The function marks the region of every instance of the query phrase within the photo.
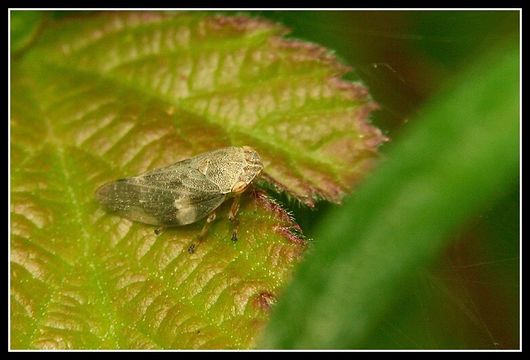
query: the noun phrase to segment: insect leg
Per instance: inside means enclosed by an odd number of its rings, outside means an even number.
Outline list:
[[[192,242],[188,248],[188,251],[191,255],[195,251],[200,242],[204,241],[204,239],[208,232],[210,225],[216,218],[216,213],[212,212],[207,218],[201,231],[198,237],[197,241]]]
[[[205,223],[199,235],[199,239],[202,240],[206,235],[208,231],[210,225],[216,218],[216,213],[214,212],[212,212],[207,218]]]
[[[237,235],[239,222],[237,216],[239,210],[240,204],[240,195],[236,195],[233,202],[228,215],[229,220],[231,221],[233,225],[233,229],[231,239],[235,243],[238,239]]]

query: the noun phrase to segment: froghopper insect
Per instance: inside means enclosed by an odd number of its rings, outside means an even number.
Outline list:
[[[104,208],[130,220],[158,226],[155,233],[166,227],[179,226],[195,223],[205,218],[207,219],[197,239],[187,249],[191,254],[207,233],[209,225],[215,220],[216,215],[215,210],[227,199],[234,198],[228,216],[233,225],[232,240],[237,242],[237,215],[239,208],[240,196],[262,172],[263,165],[259,155],[252,147],[244,146],[242,147],[226,147],[201,154],[165,167],[152,170],[137,176],[120,179],[104,184],[96,190],[96,198]]]

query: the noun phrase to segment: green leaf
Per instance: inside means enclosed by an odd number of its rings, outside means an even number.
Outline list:
[[[267,328],[261,346],[269,348],[364,348],[376,343],[384,320],[397,296],[413,286],[408,285],[416,270],[430,262],[448,242],[450,233],[510,191],[518,179],[519,57],[517,43],[499,47],[463,74],[458,81],[423,109],[420,116],[387,153],[387,159],[343,207],[328,214],[316,234],[315,247],[299,267],[293,282],[283,295]]]
[[[241,205],[239,239],[234,245],[230,240],[230,228],[225,215],[230,204],[223,205],[205,243],[192,255],[185,250],[201,229],[202,223],[168,230],[157,238],[152,228],[107,214],[94,200],[94,191],[105,182],[169,164],[199,153],[228,145],[251,145],[263,156],[266,179],[309,205],[318,197],[338,202],[372,163],[383,135],[365,121],[374,105],[361,85],[339,80],[346,69],[327,50],[311,44],[281,38],[286,28],[268,21],[240,16],[227,17],[201,13],[114,12],[82,15],[51,21],[20,57],[11,63],[11,347],[19,348],[250,348],[268,316],[268,311],[306,245],[290,215],[259,191],[252,192]]]

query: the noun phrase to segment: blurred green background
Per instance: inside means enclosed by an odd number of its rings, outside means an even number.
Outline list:
[[[409,120],[421,119],[422,105],[449,81],[467,69],[468,65],[499,43],[519,41],[519,13],[515,11],[279,11],[275,12],[259,12],[259,15],[282,22],[293,30],[289,36],[319,43],[334,50],[339,57],[354,68],[348,79],[360,79],[368,86],[373,97],[381,107],[371,118],[392,140],[399,139],[401,131],[410,125]],[[418,270],[409,285],[388,316],[382,321],[375,334],[362,344],[368,348],[517,348],[519,344],[519,184],[514,182],[512,189],[502,201],[494,201],[482,214],[471,214],[466,224],[453,233],[446,249],[430,267]],[[290,208],[308,236],[312,237],[319,225],[319,220],[336,205],[320,204],[316,210],[308,210],[291,203]],[[388,146],[383,146],[381,150],[384,154]]]

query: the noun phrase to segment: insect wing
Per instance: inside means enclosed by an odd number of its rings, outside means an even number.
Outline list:
[[[164,168],[154,170],[139,176],[124,179],[105,185],[97,191],[97,197],[104,206],[122,216],[134,221],[155,225],[162,225],[166,226],[191,224],[205,217],[225,200],[226,195],[220,193],[219,188],[202,173],[190,165],[190,160],[188,159]]]

